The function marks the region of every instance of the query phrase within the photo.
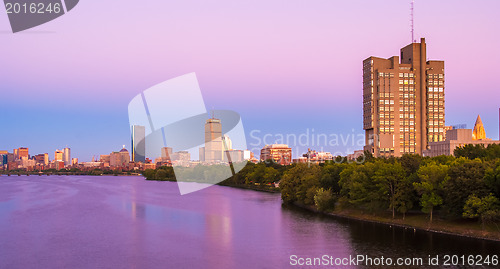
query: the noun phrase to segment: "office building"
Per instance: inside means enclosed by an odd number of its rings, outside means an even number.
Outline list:
[[[219,119],[211,118],[206,121],[205,128],[205,137],[204,160],[206,162],[221,162],[223,159],[223,154],[222,131],[221,122]]]
[[[189,162],[191,158],[190,155],[191,154],[187,151],[177,151],[179,152],[172,153],[170,156],[172,161],[176,161]]]
[[[71,165],[71,152],[70,148],[67,147],[63,149],[63,159],[65,166],[67,166]]]
[[[118,152],[112,152],[110,155],[110,166],[113,167],[128,167],[128,165],[130,161],[130,155],[127,149],[123,148]]]
[[[63,151],[59,150],[56,150],[54,154],[54,161],[63,161],[63,153],[64,155]]]
[[[172,157],[173,151],[171,147],[162,147],[161,150],[161,162],[167,162],[172,161]]]
[[[267,145],[263,148],[261,150],[260,159],[261,161],[272,160],[277,163],[280,164],[285,165],[289,165],[292,161],[292,151],[290,147],[287,146],[289,145],[283,144],[274,144],[272,145]]]
[[[48,165],[49,163],[48,153],[43,153],[45,154],[38,154],[34,156],[35,158],[36,163],[42,165]]]
[[[444,72],[444,61],[427,61],[425,38],[422,38],[420,43],[413,43],[401,49],[400,56],[394,56],[388,59],[384,59],[376,57],[370,57],[363,61],[363,127],[365,131],[365,145],[364,149],[369,151],[375,156],[400,156],[406,153],[412,153],[421,154],[427,148],[429,142],[444,141],[445,133]]]
[[[2,154],[4,153],[0,154],[0,168],[3,168],[4,165],[7,165],[8,161],[8,154]]]
[[[29,149],[24,147],[21,147],[17,149],[14,149],[14,153],[16,160],[19,160],[23,158],[23,157],[28,158],[29,158]]]
[[[143,126],[137,125],[133,125],[132,127],[131,134],[132,146],[132,161],[135,162],[145,162],[145,154],[146,150],[145,141],[145,127]]]

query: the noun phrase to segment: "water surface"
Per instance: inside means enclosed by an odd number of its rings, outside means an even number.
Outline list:
[[[309,258],[331,255],[337,257],[368,255],[372,257],[421,257],[427,261],[428,255],[463,254],[500,255],[500,243],[394,228],[383,225],[334,219],[320,216],[298,209],[282,207],[279,194],[266,193],[219,186],[213,186],[198,192],[180,196],[176,183],[147,181],[141,177],[93,176],[0,176],[0,268],[285,268],[290,267],[290,256]],[[364,268],[354,266],[334,267],[329,268]]]

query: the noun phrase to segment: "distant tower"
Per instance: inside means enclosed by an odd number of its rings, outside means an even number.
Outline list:
[[[63,161],[63,151],[57,149],[54,154],[54,160],[57,161]]]
[[[132,128],[131,133],[132,161],[135,162],[145,162],[145,127],[143,126],[137,125],[133,125]]]
[[[223,160],[223,150],[222,137],[221,139],[222,134],[221,123],[220,119],[216,119],[212,117],[206,121],[205,128],[205,151],[204,149],[205,156],[204,160],[207,162],[214,162]]]
[[[485,131],[482,121],[479,115],[478,115],[473,131],[473,140],[481,140],[486,138]]]
[[[63,149],[63,160],[65,165],[68,166],[66,165],[71,165],[71,152],[70,148],[67,147]]]

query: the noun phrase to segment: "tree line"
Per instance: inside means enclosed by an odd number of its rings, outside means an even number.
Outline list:
[[[365,153],[368,157],[363,164],[327,162],[322,166],[309,166],[305,164],[294,165],[284,173],[280,185],[283,202],[314,206],[321,211],[330,211],[334,209],[354,208],[367,212],[391,211],[393,219],[400,216],[404,219],[407,212],[418,210],[428,214],[431,222],[436,211],[443,217],[448,219],[469,218],[480,219],[483,224],[488,221],[497,221],[500,217],[500,145],[491,145],[487,147],[480,145],[467,145],[454,151],[456,156],[440,156],[432,158],[415,155],[404,155],[400,158],[374,158]]]
[[[275,189],[274,184],[278,182],[283,202],[312,206],[318,210],[327,212],[336,209],[348,209],[352,208],[373,213],[384,211],[390,211],[393,218],[405,218],[407,212],[423,212],[428,214],[431,223],[437,211],[441,217],[451,219],[468,218],[479,219],[482,223],[499,220],[500,216],[500,145],[491,145],[487,147],[480,145],[467,145],[455,150],[455,157],[451,156],[425,157],[407,154],[399,158],[375,158],[367,151],[363,157],[364,162],[349,162],[340,157],[319,165],[301,163],[283,166],[270,161],[247,164],[241,171],[219,184],[233,186],[257,186],[264,189]],[[144,175],[147,179],[158,180],[176,180],[172,167],[161,167],[155,170],[144,170]],[[208,168],[196,168],[192,171],[201,171]]]

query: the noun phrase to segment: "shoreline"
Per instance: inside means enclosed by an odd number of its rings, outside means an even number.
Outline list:
[[[405,224],[387,220],[384,221],[375,219],[370,215],[362,214],[364,216],[362,217],[347,213],[322,212],[312,207],[303,205],[296,203],[290,205],[319,215],[322,215],[338,219],[351,220],[376,224],[383,225],[391,227],[394,226],[399,228],[408,229],[413,229],[416,231],[422,231],[430,233],[440,234],[452,236],[457,236],[472,239],[491,241],[500,243],[500,232],[498,232],[499,236],[498,238],[489,237],[480,235],[475,233],[469,234],[449,231],[432,228],[410,225],[412,224]],[[401,219],[394,219],[397,220],[403,220]]]

